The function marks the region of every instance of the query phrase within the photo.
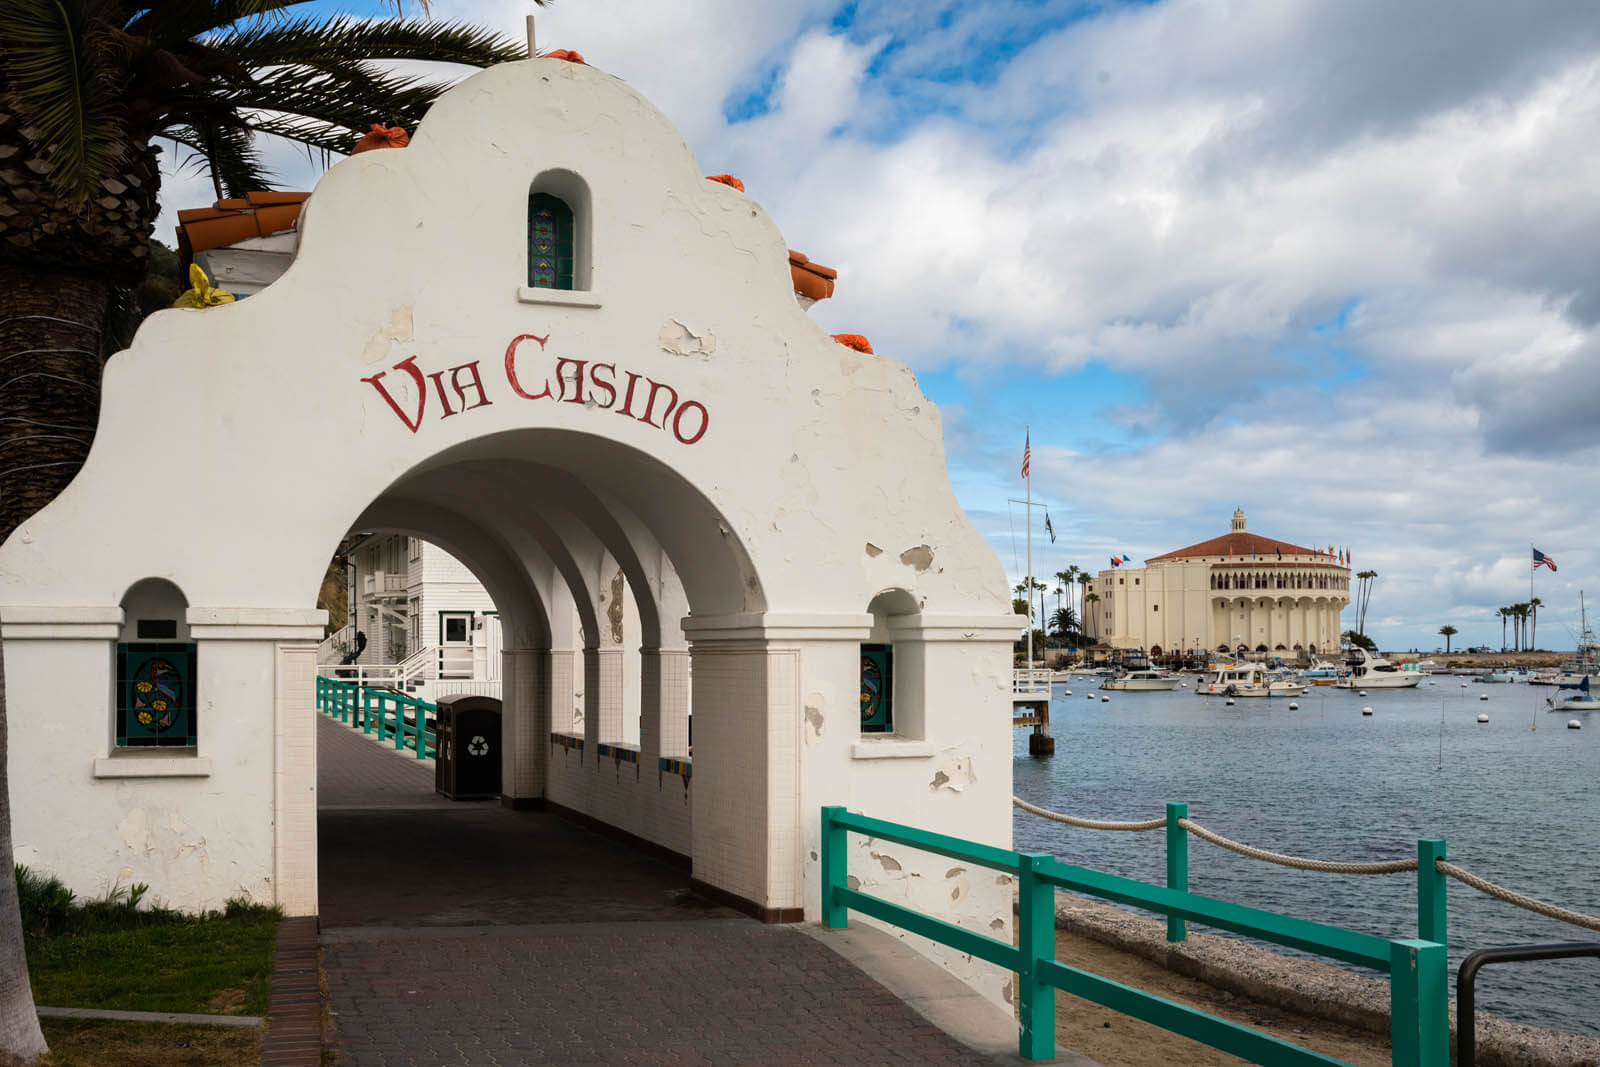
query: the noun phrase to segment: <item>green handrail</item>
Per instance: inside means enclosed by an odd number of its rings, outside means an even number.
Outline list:
[[[1277,1064],[1334,1064],[1342,1062],[1241,1025],[1062,964],[1055,960],[1055,892],[1060,887],[1166,914],[1170,924],[1189,920],[1387,972],[1390,980],[1392,1064],[1410,1067],[1447,1067],[1449,1054],[1445,945],[1433,940],[1391,940],[1188,893],[1185,854],[1169,849],[1168,886],[1157,886],[1065,864],[1046,854],[1016,852],[851,813],[839,805],[822,808],[821,832],[822,921],[830,929],[847,927],[849,910],[855,910],[1018,973],[1019,1055],[1033,1061],[1055,1056],[1055,990],[1062,990],[1252,1061]],[[1012,945],[848,887],[847,850],[850,831],[1012,874],[1018,887],[1018,945]]]
[[[437,737],[435,731],[427,727],[427,716],[437,712],[437,705],[402,694],[367,687],[357,683],[319,676],[315,680],[316,705],[318,709],[369,735],[375,730],[379,741],[392,740],[395,750],[413,749],[417,759],[437,758]],[[411,709],[411,720],[407,722],[406,709]],[[393,722],[389,717],[392,706]]]

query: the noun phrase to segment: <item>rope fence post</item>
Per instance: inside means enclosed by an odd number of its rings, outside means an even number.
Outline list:
[[[1055,890],[1053,884],[1040,877],[1040,868],[1054,860],[1050,853],[1019,853],[1017,870],[1020,967],[1018,976],[1019,1056],[1029,1061],[1049,1060],[1055,1057],[1055,988],[1043,978],[1041,963],[1055,959]]]
[[[1445,945],[1421,940],[1395,940],[1390,942],[1391,1060],[1394,1067],[1448,1067],[1450,1059],[1450,1035],[1448,1017],[1447,959]]]
[[[1180,820],[1187,818],[1187,802],[1168,802],[1166,806],[1166,883],[1168,888],[1187,892],[1189,883],[1188,873],[1188,830],[1180,824]],[[1167,921],[1167,942],[1186,942],[1186,919],[1169,915]]]
[[[848,908],[837,901],[835,890],[846,885],[847,871],[847,831],[835,821],[835,817],[846,810],[841,806],[825,806],[822,810],[820,851],[821,857],[821,916],[824,927],[830,929],[843,929],[848,927]]]
[[[1419,839],[1417,845],[1418,864],[1417,875],[1418,939],[1447,945],[1446,874],[1437,869],[1436,861],[1446,860],[1446,841],[1441,839]]]

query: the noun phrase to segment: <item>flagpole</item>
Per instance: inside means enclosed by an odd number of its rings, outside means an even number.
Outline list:
[[[1026,487],[1027,545],[1027,574],[1025,580],[1025,595],[1031,616],[1032,587],[1031,534],[1031,427],[1025,426],[1025,451],[1029,452],[1025,482]],[[1027,632],[1027,669],[1031,670],[1033,666],[1032,624],[1030,619]]]

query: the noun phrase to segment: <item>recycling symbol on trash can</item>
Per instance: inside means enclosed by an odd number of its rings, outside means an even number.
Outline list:
[[[487,754],[489,750],[489,745],[487,739],[481,735],[475,735],[468,744],[468,752],[473,756],[483,756]]]

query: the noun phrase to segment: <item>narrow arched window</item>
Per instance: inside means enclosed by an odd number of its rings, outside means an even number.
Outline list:
[[[528,202],[529,286],[535,288],[571,290],[573,285],[575,255],[573,212],[563,200],[547,193],[532,193]]]

